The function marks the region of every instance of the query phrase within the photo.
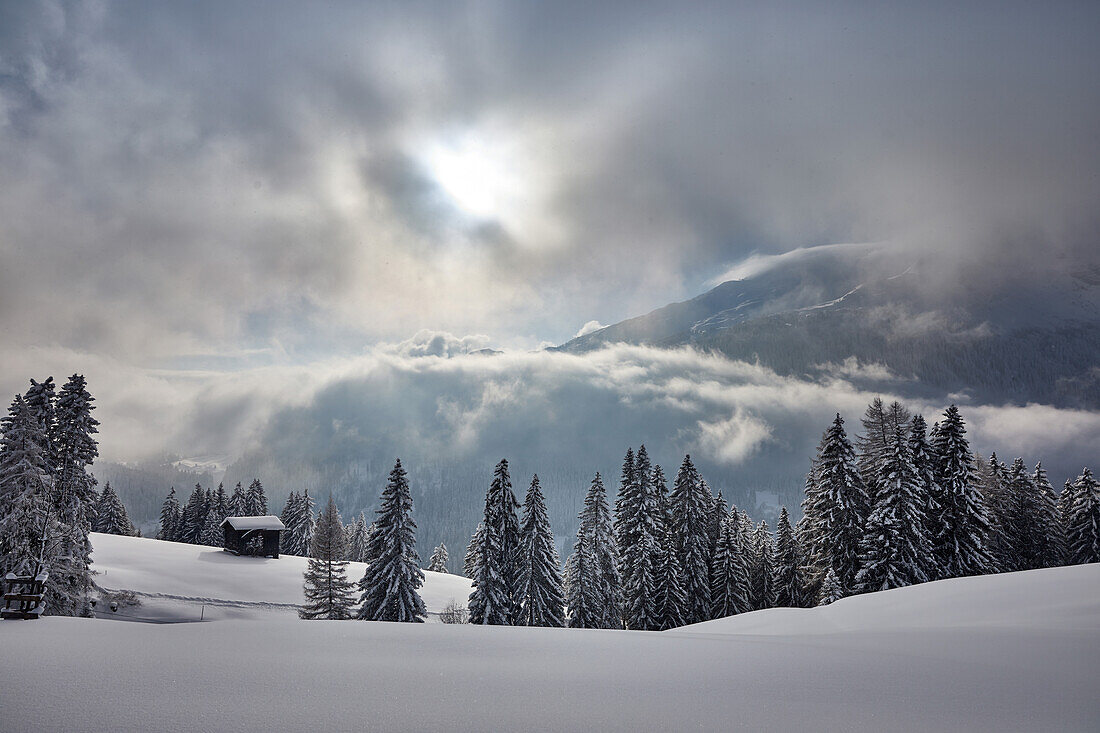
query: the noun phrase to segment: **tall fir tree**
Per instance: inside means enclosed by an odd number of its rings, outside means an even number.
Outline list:
[[[708,620],[711,611],[709,537],[713,499],[688,455],[684,459],[678,472],[670,498],[673,535],[683,574],[683,587],[688,604],[684,614],[686,623],[690,624]]]
[[[1015,549],[1012,545],[1011,532],[1011,512],[1012,500],[1007,467],[993,451],[988,461],[983,464],[980,460],[975,462],[975,477],[986,507],[990,527],[987,543],[991,554],[995,562],[995,567],[990,568],[989,572],[1008,572],[1016,569]]]
[[[360,512],[354,523],[354,527],[351,540],[349,544],[349,557],[351,561],[358,562],[366,562],[368,537],[367,530],[367,524],[363,512]]]
[[[429,560],[429,564],[427,570],[438,573],[449,574],[448,566],[449,556],[445,543],[441,543],[435,547]]]
[[[936,524],[940,529],[940,535],[934,539],[941,579],[990,573],[996,566],[988,545],[991,529],[987,510],[981,493],[975,483],[973,460],[966,434],[965,424],[956,406],[952,404],[944,413],[933,448],[936,459],[935,481],[940,493],[939,508],[941,515]]]
[[[247,516],[247,502],[246,495],[241,483],[238,482],[235,487],[229,500],[228,509],[228,516]]]
[[[577,557],[585,562],[584,568],[589,572],[580,576],[586,583],[591,582],[594,586],[592,592],[599,609],[592,628],[622,628],[622,618],[620,600],[620,585],[613,528],[604,485],[598,472],[589,487],[579,519],[577,549],[584,549],[591,557]]]
[[[1072,492],[1067,514],[1067,539],[1070,563],[1079,564],[1100,562],[1100,484],[1087,466],[1072,484]]]
[[[347,557],[348,551],[345,535],[338,509],[331,494],[325,509],[318,518],[316,530],[311,537],[310,557],[304,577],[304,587],[305,603],[299,611],[300,618],[305,619],[345,620],[351,618],[353,602],[352,583],[347,580]]]
[[[45,381],[51,385],[44,390],[44,405],[48,453],[51,459],[54,478],[54,502],[59,524],[63,528],[57,563],[47,586],[49,593],[47,607],[52,614],[91,616],[90,595],[92,584],[90,565],[92,548],[88,537],[98,498],[95,478],[87,471],[98,455],[98,446],[94,436],[98,431],[98,421],[91,416],[95,400],[88,391],[83,375],[73,374],[62,387],[51,410],[52,378]]]
[[[521,599],[520,624],[528,626],[559,627],[564,625],[564,602],[562,578],[559,569],[559,560],[545,502],[538,479],[535,474],[525,497],[520,544],[520,577]]]
[[[658,605],[659,563],[664,532],[664,512],[660,491],[655,480],[646,448],[642,445],[635,456],[634,465],[635,486],[622,505],[619,524],[616,528],[620,561],[620,578],[624,620],[626,628],[638,630],[655,630],[660,628],[661,622]]]
[[[859,470],[869,501],[873,501],[878,488],[877,483],[881,474],[881,466],[890,454],[895,430],[900,428],[905,435],[909,431],[910,412],[896,400],[886,407],[880,398],[876,397],[869,406],[862,420],[863,432],[857,439],[857,449]]]
[[[166,541],[178,541],[182,512],[174,487],[170,487],[170,491],[162,505],[159,528],[155,539]]]
[[[248,488],[245,494],[245,506],[246,516],[266,516],[268,512],[266,495],[263,487],[259,479],[254,479]]]
[[[1,425],[0,452],[0,576],[9,573],[35,575],[53,570],[54,555],[59,548],[61,529],[52,503],[53,479],[47,470],[46,453],[46,438],[43,427],[36,414],[21,395],[17,395]]]
[[[1044,499],[1040,489],[1033,479],[1021,457],[1014,460],[1006,481],[1009,492],[1009,501],[1006,516],[1006,532],[1009,539],[1011,554],[1011,570],[1026,570],[1044,567],[1049,539],[1048,530],[1044,517]]]
[[[520,606],[520,579],[518,503],[512,489],[507,460],[503,458],[494,469],[494,478],[486,494],[483,524],[483,536],[479,546],[478,563],[472,579],[473,586],[468,605],[471,623],[486,625],[514,625],[518,622]]]
[[[573,628],[604,628],[606,623],[606,609],[600,579],[601,569],[591,546],[592,538],[584,534],[578,534],[573,552],[566,564],[566,603],[568,618],[568,627]]]
[[[315,529],[315,520],[313,508],[313,501],[307,490],[300,494],[296,492],[292,493],[293,502],[289,496],[284,512],[287,516],[283,521],[287,529],[284,533],[287,554],[305,556],[309,554]]]
[[[422,622],[426,616],[426,610],[419,591],[424,579],[415,547],[416,524],[412,518],[413,502],[406,472],[398,459],[381,498],[376,521],[376,530],[371,540],[368,552],[372,559],[359,585],[362,605],[357,614],[358,619],[382,621]]]
[[[666,479],[660,465],[654,465],[652,482],[659,507],[659,537],[657,563],[657,600],[658,630],[666,630],[684,625],[687,600],[683,587],[683,571],[676,553],[675,538],[672,531],[671,504]]]
[[[286,529],[281,533],[280,540],[280,553],[288,555],[299,555],[297,542],[292,531],[293,518],[294,514],[297,510],[297,505],[300,496],[297,492],[293,490],[289,492],[283,509],[279,516],[281,521]]]
[[[838,413],[832,424],[823,435],[812,481],[808,481],[808,493],[803,502],[804,517],[802,539],[809,561],[823,576],[831,567],[844,594],[854,589],[855,576],[860,567],[860,544],[870,503],[856,461],[854,450],[846,435],[842,418]]]
[[[1057,567],[1065,564],[1067,551],[1065,534],[1058,507],[1058,497],[1051,484],[1041,462],[1035,465],[1032,479],[1041,497],[1041,507],[1040,514],[1045,536],[1045,542],[1042,553],[1043,558],[1041,567]]]
[[[942,513],[939,503],[940,491],[935,482],[935,458],[927,433],[927,424],[922,415],[918,414],[911,419],[908,441],[909,454],[919,481],[919,501],[921,505],[922,526],[917,529],[921,542],[919,562],[921,571],[927,580],[936,580],[939,576],[939,564],[934,550],[935,540],[942,532],[940,524]]]
[[[485,527],[484,522],[479,522],[468,544],[464,560],[463,568],[465,577],[472,580],[477,570],[480,559],[480,548],[484,535]]]
[[[735,507],[733,517],[727,516],[721,524],[711,567],[711,618],[721,618],[752,610],[748,598],[749,587],[748,570],[740,532],[740,525]]]
[[[908,442],[900,424],[896,429],[890,452],[882,461],[878,490],[861,545],[860,568],[854,581],[858,592],[871,592],[921,583],[927,580],[924,570],[927,556],[931,554],[931,546],[923,531],[927,524],[925,513],[927,503],[921,478],[913,464]]]
[[[95,513],[96,517],[93,530],[102,533],[126,536],[134,536],[136,531],[121,500],[108,481],[99,497]]]
[[[789,519],[786,507],[782,507],[777,524],[775,548],[775,564],[774,583],[775,603],[776,607],[793,607],[798,608],[810,605],[806,593],[806,584],[804,578],[801,551]]]
[[[195,487],[183,509],[180,524],[179,541],[192,544],[199,544],[205,522],[207,505],[206,496],[200,484],[196,483]]]
[[[758,526],[752,536],[753,548],[751,560],[749,583],[749,600],[752,606],[756,610],[764,609],[773,607],[775,602],[774,553],[774,545],[772,535],[766,522],[762,521]]]

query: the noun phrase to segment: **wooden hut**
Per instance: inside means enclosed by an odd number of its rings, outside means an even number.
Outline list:
[[[277,516],[262,516],[228,517],[221,524],[224,534],[224,550],[237,555],[246,555],[279,558],[280,534],[286,527]]]

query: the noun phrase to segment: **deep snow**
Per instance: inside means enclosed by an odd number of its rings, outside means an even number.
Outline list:
[[[279,615],[294,617],[303,599],[302,582],[308,559],[282,554],[278,559],[235,556],[217,548],[97,533],[92,533],[93,567],[97,572],[96,583],[107,589],[136,591],[143,605],[137,608],[120,609],[115,615],[99,607],[96,613],[103,618],[167,620],[197,620],[201,614],[204,619],[255,618]],[[453,599],[465,607],[471,588],[469,580],[460,576],[424,571],[425,581],[421,593],[430,614],[437,614]],[[348,580],[357,581],[364,575],[365,564],[348,563]]]
[[[6,660],[28,660],[0,686],[0,722],[5,730],[221,730],[837,730],[1096,731],[1100,723],[1100,564],[941,582],[852,598],[822,609],[762,611],[664,633],[343,622],[297,621],[288,616],[160,626],[59,618],[0,623],[0,652]],[[132,569],[97,536],[100,558],[113,566],[107,574],[155,582],[150,544]],[[204,579],[235,564],[211,563],[212,570],[162,582],[202,595]]]

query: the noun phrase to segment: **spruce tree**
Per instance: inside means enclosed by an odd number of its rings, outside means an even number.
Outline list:
[[[782,507],[777,525],[776,536],[775,569],[775,606],[780,607],[805,607],[809,605],[805,592],[805,584],[803,573],[801,551],[789,520],[789,516],[785,507]]]
[[[620,561],[620,576],[624,621],[627,628],[638,630],[655,630],[660,628],[661,622],[658,606],[659,560],[664,532],[664,513],[660,491],[655,481],[646,449],[642,444],[634,460],[633,475],[635,484],[619,508],[616,530]]]
[[[281,533],[280,540],[280,553],[288,555],[299,555],[297,541],[293,534],[292,526],[294,521],[293,517],[297,509],[297,504],[299,500],[299,494],[292,490],[288,495],[282,511],[279,516],[281,521],[286,529]]]
[[[52,503],[53,478],[47,471],[45,434],[42,424],[22,395],[15,397],[8,414],[3,420],[0,442],[0,577],[8,573],[36,575],[43,571],[52,572],[56,552],[59,548],[61,528]]]
[[[1042,567],[1057,567],[1065,564],[1067,551],[1064,527],[1061,521],[1057,495],[1054,490],[1040,461],[1036,465],[1032,476],[1032,480],[1039,492],[1041,500],[1040,510],[1041,522],[1044,528],[1045,540],[1042,553]]]
[[[463,568],[465,577],[473,579],[478,567],[480,559],[480,548],[481,542],[484,536],[484,522],[479,522],[474,532],[468,545],[464,560]]]
[[[192,544],[199,544],[205,523],[207,505],[205,493],[200,484],[196,483],[195,487],[182,511],[180,524],[179,541]]]
[[[120,498],[108,481],[99,497],[95,514],[96,518],[93,531],[102,533],[126,536],[134,536],[136,531]]]
[[[222,526],[224,519],[219,512],[214,495],[211,493],[211,501],[208,502],[199,537],[198,544],[210,547],[224,547],[224,530]]]
[[[360,619],[381,621],[422,622],[427,614],[419,591],[424,579],[415,547],[416,524],[412,518],[413,503],[407,475],[398,459],[380,499],[380,507],[377,511],[376,529],[368,553],[372,559],[359,583],[362,605],[356,616]]]
[[[170,491],[162,505],[159,528],[156,539],[167,541],[177,541],[182,517],[182,510],[179,504],[174,487],[170,487]]]
[[[910,457],[919,481],[919,492],[918,501],[921,505],[922,525],[917,531],[921,539],[919,563],[922,572],[928,581],[938,579],[939,565],[935,552],[936,538],[943,532],[940,524],[942,513],[939,503],[940,490],[935,481],[935,460],[934,453],[926,433],[927,427],[923,416],[918,414],[913,417],[910,426],[908,445]]]
[[[479,546],[478,563],[472,578],[473,586],[468,605],[471,623],[486,625],[514,625],[518,622],[520,601],[519,522],[517,514],[518,504],[512,489],[507,460],[499,461],[494,471],[494,478],[486,494],[483,535]]]
[[[854,580],[858,592],[871,592],[921,583],[928,580],[923,569],[932,550],[922,530],[927,526],[925,512],[927,505],[921,478],[913,464],[906,438],[899,425],[895,430],[891,452],[885,457],[880,467],[881,475],[873,509],[867,522],[863,539],[861,543],[860,568]]]
[[[53,500],[59,523],[63,529],[57,560],[49,581],[47,609],[54,614],[91,616],[89,592],[92,586],[90,565],[92,550],[88,535],[98,499],[95,479],[87,470],[99,454],[95,436],[98,423],[91,415],[94,399],[87,390],[84,376],[73,374],[57,395],[56,404],[51,407],[52,379],[48,379],[42,395],[42,417],[47,438],[48,468],[52,465],[54,484]]]
[[[584,508],[581,514],[579,532],[587,534],[599,580],[599,595],[603,609],[601,628],[622,628],[621,593],[621,582],[618,572],[617,549],[615,545],[613,526],[605,489],[600,474],[597,472],[586,496]]]
[[[245,494],[245,506],[246,516],[266,516],[268,512],[267,505],[267,501],[263,486],[258,479],[254,479],[248,488]]]
[[[675,538],[672,532],[671,503],[663,470],[659,465],[654,465],[652,482],[659,507],[659,537],[657,561],[657,598],[658,630],[664,630],[683,626],[687,604],[687,600],[683,587],[683,571],[676,553]]]
[[[286,527],[283,540],[284,550],[287,554],[302,556],[307,556],[311,550],[315,521],[313,509],[313,500],[306,489],[301,495],[294,492],[288,497],[287,504],[283,512],[285,516],[283,522]]]
[[[247,501],[245,493],[240,482],[238,482],[229,500],[227,511],[229,516],[247,516]]]
[[[427,570],[434,572],[448,574],[449,572],[447,565],[449,558],[448,552],[444,543],[441,543],[435,547],[429,560],[429,564]]]
[[[857,437],[858,465],[864,488],[868,495],[869,501],[873,501],[878,487],[877,483],[881,473],[881,465],[891,452],[891,446],[895,430],[901,428],[904,435],[908,433],[910,416],[909,411],[896,400],[888,406],[884,406],[881,398],[876,397],[869,406],[862,420],[863,434]]]
[[[347,580],[346,574],[348,549],[340,516],[334,500],[330,495],[325,509],[318,518],[316,530],[311,538],[310,557],[304,577],[304,593],[306,602],[298,612],[301,619],[312,619],[344,620],[351,618],[353,601],[352,583]]]
[[[538,479],[535,474],[525,497],[520,544],[520,571],[521,605],[520,624],[530,626],[560,627],[564,625],[564,610],[565,602],[557,552],[545,502]]]
[[[855,576],[860,566],[860,543],[866,518],[869,511],[869,500],[856,464],[855,454],[845,432],[843,419],[837,414],[832,424],[824,433],[819,449],[816,470],[803,503],[804,519],[804,548],[811,563],[823,574],[832,569],[843,592],[848,593],[854,588]]]
[[[752,610],[748,598],[749,584],[746,557],[742,547],[738,517],[734,508],[734,516],[724,518],[720,528],[711,567],[711,618],[720,618]]]
[[[754,610],[770,608],[775,606],[774,549],[772,536],[766,522],[762,521],[752,535],[753,549],[751,560],[749,583],[749,600]]]
[[[686,456],[678,472],[670,498],[672,524],[675,546],[683,571],[683,587],[688,605],[685,611],[685,622],[690,624],[708,620],[711,608],[710,581],[709,533],[713,498],[705,487],[689,456]]]
[[[944,413],[933,447],[936,458],[935,480],[940,492],[939,509],[942,515],[936,523],[941,533],[934,541],[940,571],[937,577],[946,578],[985,574],[995,568],[995,561],[988,548],[991,531],[987,510],[980,491],[975,484],[972,455],[966,437],[965,424],[956,406],[952,404]]]
[[[1070,564],[1078,564],[1100,562],[1100,483],[1093,476],[1087,466],[1072,484],[1071,504],[1068,508],[1067,535]]]
[[[828,605],[844,597],[845,594],[834,570],[830,568],[825,575],[819,591],[816,605],[821,606]]]
[[[1008,506],[1006,528],[1011,550],[1012,570],[1026,570],[1044,567],[1048,550],[1049,535],[1044,516],[1044,499],[1039,486],[1035,483],[1022,458],[1016,458],[1007,478],[1010,502]]]
[[[988,542],[990,552],[995,561],[995,567],[991,567],[989,572],[1009,572],[1017,569],[1018,560],[1015,555],[1011,534],[1011,517],[1012,499],[1007,466],[998,459],[995,451],[991,456],[983,471],[980,463],[976,461],[976,479],[987,509],[987,515],[990,526]]]
[[[601,580],[601,570],[591,546],[591,538],[584,534],[578,534],[574,549],[566,565],[566,604],[568,616],[568,627],[573,628],[604,628],[606,623],[606,609]]]
[[[364,514],[361,511],[354,523],[354,528],[352,534],[352,538],[349,544],[349,557],[351,561],[358,562],[366,562],[367,552],[366,548],[368,539],[367,532],[367,525]]]

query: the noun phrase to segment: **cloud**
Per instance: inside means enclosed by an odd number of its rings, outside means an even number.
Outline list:
[[[573,337],[580,337],[599,330],[606,327],[597,320],[590,320],[583,325],[576,333]]]

